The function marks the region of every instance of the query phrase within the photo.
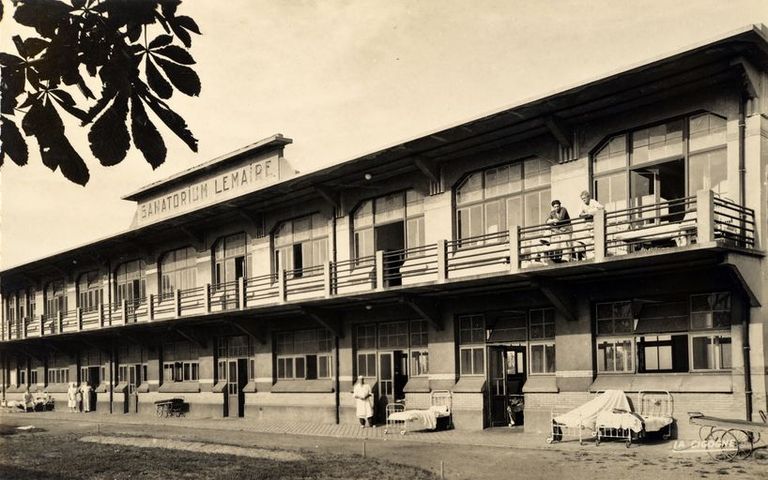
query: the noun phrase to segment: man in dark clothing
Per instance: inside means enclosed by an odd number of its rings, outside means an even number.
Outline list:
[[[571,225],[571,220],[568,212],[566,208],[562,206],[560,201],[556,199],[551,202],[552,209],[546,220],[546,224],[551,225],[552,235],[549,239],[540,239],[541,243],[550,246],[551,242],[562,243],[562,238],[557,236],[566,234],[572,230]],[[560,249],[550,251],[546,254],[552,261],[557,262],[563,261],[563,251]]]
[[[566,208],[561,206],[561,202],[556,199],[551,202],[552,209],[549,214],[546,223],[552,225],[553,231],[558,233],[570,231],[571,220],[568,212]]]

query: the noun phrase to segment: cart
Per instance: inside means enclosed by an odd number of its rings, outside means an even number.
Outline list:
[[[761,422],[722,418],[706,416],[700,412],[688,412],[690,424],[699,425],[699,437],[702,442],[707,453],[713,459],[723,461],[731,461],[735,459],[746,459],[758,448],[766,448],[760,445],[762,434],[768,434],[768,420],[764,411],[760,411]]]
[[[170,399],[162,400],[154,402],[156,407],[156,415],[159,417],[169,417],[173,416],[180,417],[184,415],[184,409],[185,403],[184,398],[172,398]]]

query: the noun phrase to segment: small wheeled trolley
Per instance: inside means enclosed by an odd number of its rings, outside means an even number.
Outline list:
[[[707,416],[700,412],[688,412],[690,424],[699,425],[699,437],[702,442],[707,453],[713,459],[723,461],[731,461],[735,459],[745,459],[752,455],[759,445],[763,434],[768,434],[768,420],[764,411],[760,411],[761,422],[713,417]]]
[[[172,416],[179,417],[184,416],[185,398],[172,398],[170,399],[160,400],[155,402],[156,414],[159,417],[163,417],[167,418]]]

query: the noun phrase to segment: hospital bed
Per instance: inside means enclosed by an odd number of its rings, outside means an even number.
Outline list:
[[[386,423],[385,434],[389,433],[390,429],[395,430],[399,429],[401,435],[405,435],[408,431],[419,430],[432,430],[449,428],[452,410],[452,395],[450,391],[444,390],[436,390],[431,392],[430,397],[430,408],[422,410],[407,410],[405,403],[391,403],[386,406]]]

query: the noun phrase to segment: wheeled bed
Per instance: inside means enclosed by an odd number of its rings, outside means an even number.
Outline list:
[[[399,429],[400,435],[405,435],[408,431],[421,430],[430,430],[445,429],[450,426],[452,407],[452,395],[450,391],[444,390],[436,390],[431,392],[430,397],[430,405],[428,409],[418,409],[408,410],[405,403],[396,403],[388,404],[386,408],[386,424],[385,433],[389,433],[390,429],[394,431]]]

